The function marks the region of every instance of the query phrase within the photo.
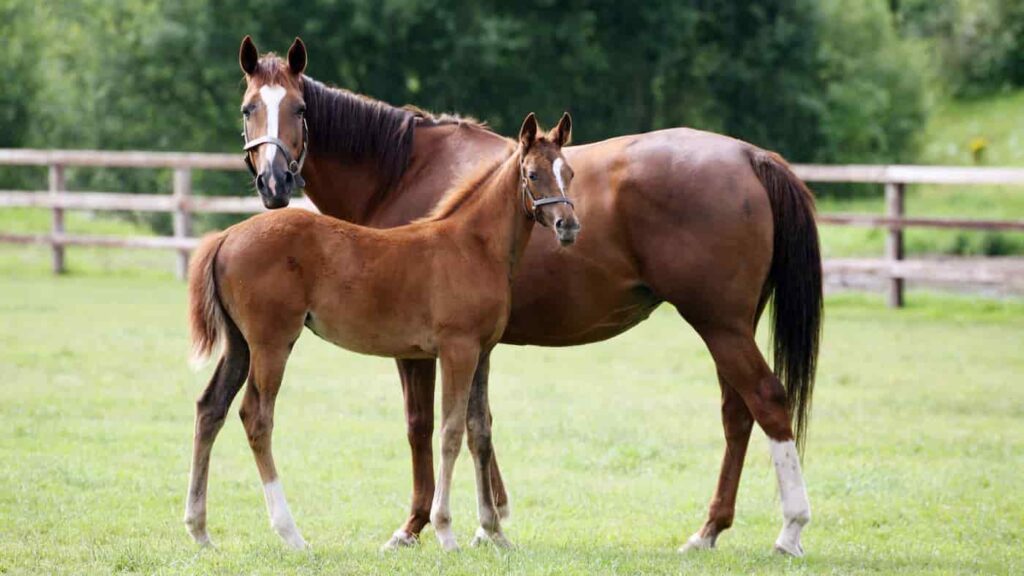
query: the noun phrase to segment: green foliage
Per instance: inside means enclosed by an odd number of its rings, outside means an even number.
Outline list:
[[[963,97],[974,97],[1024,85],[1024,0],[903,0],[897,8],[897,15],[903,23],[906,33],[929,39],[940,61],[944,79],[953,94]]]
[[[928,117],[928,61],[922,44],[901,38],[897,33],[891,14],[884,0],[824,0],[820,4],[823,11],[822,28],[825,89],[823,130],[828,136],[825,147],[816,158],[821,161],[835,163],[895,163],[915,160],[918,150],[918,136]]]

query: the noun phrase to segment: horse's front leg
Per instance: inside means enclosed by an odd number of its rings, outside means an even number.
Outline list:
[[[489,472],[493,499],[501,519],[507,519],[510,514],[510,503],[506,488],[504,484],[494,451],[492,446],[490,459]],[[481,388],[486,391],[489,377],[489,362],[490,350],[481,355],[474,377],[473,391]],[[484,396],[482,406],[486,414],[488,429],[494,424],[488,398]]]
[[[436,364],[435,359],[419,360],[398,359],[397,364],[402,384],[407,425],[407,434],[412,457],[413,479],[413,490],[409,516],[403,524],[381,548],[387,550],[416,545],[419,534],[425,525],[430,522],[431,503],[435,487],[432,452],[432,439],[434,420],[434,399]]]
[[[459,549],[451,527],[450,496],[452,480],[455,463],[459,454],[466,427],[468,405],[473,378],[480,352],[480,344],[464,341],[445,342],[441,347],[440,354],[442,377],[442,400],[441,461],[437,484],[433,500],[430,518],[442,547],[447,551],[453,551]]]
[[[489,413],[487,369],[490,351],[482,353],[477,369],[477,376],[473,382],[468,406],[467,419],[468,445],[474,458],[477,487],[479,527],[471,545],[475,546],[490,541],[500,547],[507,548],[512,546],[502,533],[500,525],[501,514],[495,500],[498,487],[493,485],[493,477],[497,470],[494,466],[491,428],[492,420]],[[485,376],[480,378],[481,370]]]

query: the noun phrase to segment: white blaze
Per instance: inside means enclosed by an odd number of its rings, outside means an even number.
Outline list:
[[[280,105],[286,93],[285,88],[277,84],[262,86],[259,91],[265,107],[267,116],[266,134],[270,137],[277,138],[279,133],[279,119]],[[272,162],[277,152],[277,146],[272,145],[263,147],[267,154],[267,163]]]
[[[553,163],[552,167],[557,184],[563,196],[565,196],[565,188],[562,173],[562,168],[564,163],[562,158],[557,158]]]

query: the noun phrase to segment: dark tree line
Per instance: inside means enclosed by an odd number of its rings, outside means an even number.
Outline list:
[[[795,162],[888,162],[913,160],[926,116],[938,37],[963,1],[931,0],[679,0],[636,2],[613,0],[217,0],[65,0],[46,4],[31,0],[0,0],[0,34],[5,40],[5,58],[0,60],[0,146],[18,146],[215,151],[237,151],[241,76],[236,59],[240,38],[251,33],[262,50],[285,50],[295,35],[303,36],[311,52],[308,72],[316,78],[397,104],[411,103],[435,111],[453,111],[484,119],[498,132],[510,134],[528,110],[553,120],[566,108],[574,114],[577,143],[669,126],[687,125],[722,132],[780,152]],[[94,188],[151,190],[166,183],[162,174],[79,171],[73,178]],[[238,179],[205,174],[197,188],[237,193]],[[1017,0],[982,1],[1008,13]],[[0,181],[17,178],[6,171]]]

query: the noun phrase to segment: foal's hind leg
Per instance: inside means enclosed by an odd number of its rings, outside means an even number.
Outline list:
[[[287,346],[252,346],[252,366],[240,414],[264,487],[264,493],[272,527],[289,546],[295,549],[305,548],[306,544],[296,526],[285,497],[282,484],[275,467],[271,446],[275,402],[291,347]]]
[[[484,352],[481,357],[471,389],[467,415],[468,445],[474,459],[477,487],[479,527],[471,545],[476,546],[490,540],[502,549],[512,546],[501,531],[499,509],[495,501],[496,488],[491,484],[496,470],[494,466],[491,430],[492,419],[489,413],[487,367],[489,360],[489,352]],[[485,375],[480,377],[482,367]]]
[[[206,503],[210,455],[214,441],[225,420],[229,406],[244,382],[249,368],[249,348],[233,328],[229,327],[228,341],[225,350],[207,387],[196,403],[196,412],[193,457],[184,520],[189,534],[201,545],[211,544],[206,527]]]
[[[402,383],[408,439],[412,457],[413,479],[413,490],[410,513],[402,527],[395,531],[389,540],[383,545],[382,549],[389,550],[416,544],[419,533],[430,520],[431,504],[435,487],[433,465],[432,438],[434,423],[434,402],[436,359],[419,360],[398,359],[397,363]]]
[[[720,378],[740,396],[751,414],[769,438],[770,450],[777,477],[783,513],[783,526],[775,545],[777,552],[802,557],[803,551],[800,539],[802,529],[810,520],[810,508],[786,403],[786,391],[769,368],[754,341],[752,328],[724,327],[720,329],[701,332],[714,358]],[[741,468],[742,455],[735,460],[741,464],[732,464],[727,447],[727,460],[723,465],[723,474],[735,467],[737,474]],[[735,500],[735,488],[731,492],[731,501]]]
[[[431,511],[431,521],[442,546],[447,552],[459,549],[451,527],[450,498],[452,477],[456,460],[459,454],[466,426],[467,410],[473,376],[479,355],[479,345],[471,342],[450,342],[441,346],[442,396],[441,465]]]

